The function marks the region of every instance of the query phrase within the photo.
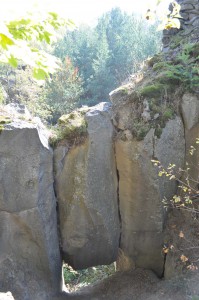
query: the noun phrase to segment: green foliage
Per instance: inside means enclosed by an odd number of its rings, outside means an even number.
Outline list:
[[[159,94],[159,96],[163,93],[164,89],[164,85],[159,83],[151,85],[148,85],[142,88],[139,92],[141,96],[146,97],[144,96],[151,97],[158,96]]]
[[[19,62],[23,61],[26,64],[30,65],[33,69],[33,76],[39,80],[43,80],[58,67],[56,58],[52,56],[37,48],[31,46],[32,41],[44,42],[50,44],[54,36],[56,31],[63,26],[70,26],[75,25],[69,20],[65,20],[59,17],[56,13],[52,12],[47,12],[44,16],[44,13],[34,16],[30,14],[24,17],[21,17],[15,20],[8,20],[10,21],[3,20],[0,33],[0,50],[1,54],[0,59],[3,62],[9,63],[13,67],[17,67]]]
[[[50,107],[53,113],[53,117],[51,120],[54,124],[59,117],[63,114],[71,112],[74,108],[78,107],[79,102],[83,91],[82,86],[82,81],[79,75],[78,68],[73,66],[71,61],[67,56],[59,71],[56,72],[56,74],[52,75],[52,79],[48,80],[45,85],[43,96],[46,102]]]
[[[9,65],[4,64],[0,64],[0,76],[3,90],[7,93],[7,97],[2,104],[15,103],[20,103],[26,105],[26,106],[33,116],[38,116],[44,121],[50,119],[52,112],[51,108],[46,102],[43,96],[43,85],[37,81],[32,78],[32,69],[27,66],[21,65],[16,69],[11,68]],[[5,95],[4,96],[5,99]]]
[[[101,280],[110,276],[114,274],[115,273],[115,269],[114,264],[101,266],[93,267],[89,267],[91,268],[76,271],[72,269],[73,268],[66,264],[65,263],[63,271],[65,284],[68,290],[71,292],[77,291],[80,288],[84,286],[88,286],[90,284],[94,284]]]
[[[168,107],[167,107],[163,113],[163,120],[166,121],[170,119],[172,119],[173,115],[174,117],[174,112],[172,108]]]
[[[195,45],[189,44],[185,44],[182,50],[177,56],[174,61],[168,62],[170,61],[165,61],[158,64],[159,65],[155,64],[153,67],[155,70],[160,69],[162,70],[162,76],[158,80],[162,83],[179,84],[177,85],[182,84],[185,90],[192,90],[197,87],[199,87],[199,56],[197,56],[198,47]]]
[[[83,104],[92,105],[102,101],[107,101],[109,92],[121,84],[127,77],[138,69],[140,64],[146,57],[151,56],[160,49],[160,42],[161,34],[157,32],[156,25],[149,26],[146,21],[138,17],[124,13],[119,8],[115,8],[103,15],[98,21],[97,25],[93,28],[84,26],[79,29],[72,32],[67,31],[64,37],[55,46],[54,54],[63,61],[66,55],[71,58],[74,66],[78,67],[79,72],[83,82],[83,92],[80,103]]]
[[[137,139],[138,141],[143,140],[146,135],[150,129],[150,125],[145,123],[145,124],[141,122],[137,123],[138,124],[134,123],[133,128],[134,126],[134,131],[136,134]]]

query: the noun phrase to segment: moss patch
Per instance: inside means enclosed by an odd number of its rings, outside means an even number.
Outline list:
[[[86,121],[84,117],[85,113],[85,111],[74,111],[67,115],[64,115],[59,118],[57,127],[53,128],[53,133],[50,139],[50,145],[54,147],[62,141],[64,140],[68,142],[68,144],[76,144],[80,143],[85,136],[87,136],[87,125]]]
[[[164,90],[164,85],[160,83],[155,84],[155,83],[151,85],[146,85],[146,86],[139,90],[140,95],[144,97],[152,97],[161,95]]]

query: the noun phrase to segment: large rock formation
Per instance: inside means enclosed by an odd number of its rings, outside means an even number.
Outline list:
[[[109,104],[103,103],[87,111],[85,117],[88,135],[83,142],[79,145],[70,148],[59,146],[55,149],[56,179],[56,191],[59,204],[59,212],[62,252],[64,260],[77,269],[103,264],[108,264],[116,260],[118,250],[120,229],[118,211],[117,188],[117,179],[115,159],[113,143],[113,126],[110,119],[109,112]]]
[[[61,289],[61,263],[58,240],[57,229],[56,204],[53,187],[53,172],[52,165],[53,152],[49,149],[46,137],[36,124],[20,120],[12,121],[10,119],[10,123],[4,126],[0,135],[0,245],[0,291],[4,292],[11,291],[16,300],[23,300],[47,299]]]
[[[48,141],[40,123],[35,124],[23,106],[18,107],[17,114],[13,111],[13,106],[7,107],[8,115],[0,117],[0,291],[4,293],[11,291],[15,300],[51,300],[61,288],[61,259],[77,269],[103,264],[108,264],[116,260],[118,269],[122,270],[135,267],[141,267],[153,270],[160,276],[164,274],[167,279],[188,268],[186,259],[179,269],[179,250],[187,249],[192,242],[191,252],[185,252],[192,267],[191,259],[192,254],[197,264],[199,243],[195,228],[198,228],[198,219],[193,220],[178,211],[168,216],[163,206],[163,198],[171,199],[177,190],[177,182],[159,176],[151,160],[159,160],[165,169],[171,162],[182,169],[186,162],[191,166],[195,166],[188,172],[193,179],[190,188],[195,188],[196,198],[199,178],[199,152],[195,142],[199,132],[198,62],[199,52],[198,44],[187,44],[198,40],[199,0],[184,0],[182,6],[183,17],[182,28],[176,40],[172,35],[164,36],[165,55],[160,54],[147,61],[146,65],[139,74],[132,76],[128,84],[110,93],[112,104],[103,103],[93,108],[81,109],[61,118],[61,133],[58,126],[58,140],[54,152],[54,166],[52,150],[48,146]],[[58,223],[56,213],[56,202],[54,194],[54,185],[58,203]],[[191,146],[195,146],[192,157],[188,154]],[[186,240],[182,238],[184,234],[190,238]],[[13,121],[13,115],[17,116],[17,120]]]
[[[162,252],[163,242],[163,233],[165,218],[165,213],[162,201],[165,197],[170,199],[176,190],[176,184],[162,179],[158,179],[157,173],[151,161],[153,158],[161,161],[164,166],[168,166],[171,161],[179,167],[183,167],[185,147],[183,123],[180,118],[176,116],[176,119],[169,121],[163,131],[159,140],[155,135],[153,129],[150,130],[143,141],[117,139],[116,144],[116,159],[119,177],[119,200],[121,220],[121,240],[120,247],[126,255],[132,259],[136,266],[142,267],[154,270],[160,277],[163,272],[164,256]]]

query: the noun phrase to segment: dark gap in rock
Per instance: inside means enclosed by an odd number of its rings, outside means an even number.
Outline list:
[[[164,257],[163,268],[162,275],[161,273],[160,279],[164,279],[165,267],[166,263],[167,253],[164,253]]]
[[[119,246],[120,248],[121,240],[122,224],[122,220],[120,210],[120,205],[119,190],[119,180],[120,182],[119,170],[117,168],[117,161],[116,164],[116,172],[118,184],[117,187],[117,196],[118,208],[118,212],[120,227],[120,231],[119,242]]]
[[[59,210],[59,205],[57,195],[55,183],[55,177],[56,175],[55,168],[54,153],[53,155],[53,180],[54,180],[53,184],[54,196],[55,194],[56,207],[57,223],[57,233],[59,241],[59,247],[60,251],[61,259],[63,259],[63,255],[62,246],[61,239],[60,224],[59,215],[60,217]]]

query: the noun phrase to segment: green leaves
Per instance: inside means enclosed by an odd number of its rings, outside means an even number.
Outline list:
[[[8,47],[14,45],[14,44],[13,40],[4,34],[2,33],[0,33],[0,45],[4,50],[8,50]]]
[[[39,68],[34,68],[33,73],[33,77],[38,80],[45,80],[48,76],[49,78],[48,74],[49,73],[44,70],[45,69]]]
[[[0,48],[2,49],[0,59],[0,61],[8,63],[15,68],[18,66],[18,61],[22,61],[26,64],[28,64],[33,67],[33,77],[38,80],[43,80],[48,77],[49,77],[49,73],[53,73],[57,68],[57,64],[53,58],[48,54],[41,50],[31,47],[31,43],[35,42],[37,43],[44,42],[48,44],[52,43],[52,38],[56,37],[56,31],[63,26],[75,26],[71,20],[66,20],[62,19],[59,15],[53,12],[49,12],[45,13],[43,12],[36,15],[28,14],[24,17],[16,20],[5,21],[0,24]]]
[[[12,55],[11,55],[8,59],[9,64],[13,67],[16,68],[18,65],[17,59]]]

